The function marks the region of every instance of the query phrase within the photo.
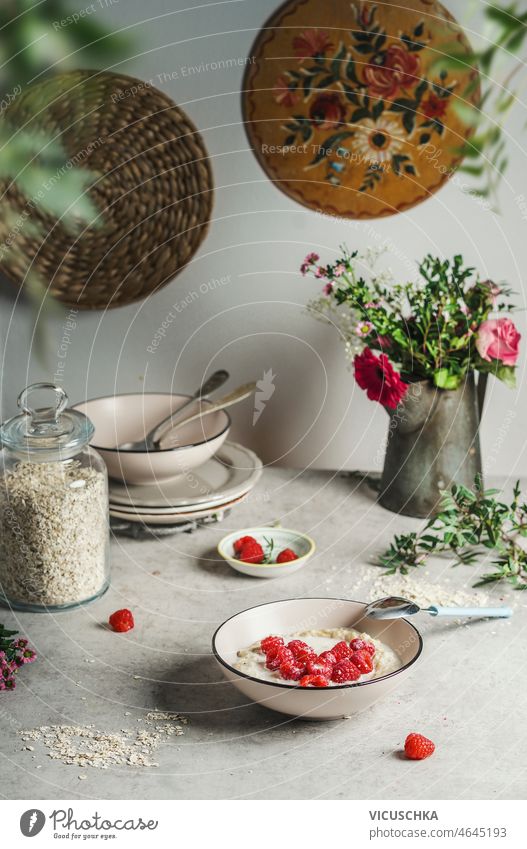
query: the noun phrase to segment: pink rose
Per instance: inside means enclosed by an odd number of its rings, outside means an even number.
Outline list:
[[[521,337],[512,321],[507,318],[500,318],[483,321],[479,328],[476,340],[476,347],[482,359],[489,361],[493,359],[501,361],[505,366],[515,366],[519,353],[519,342]]]

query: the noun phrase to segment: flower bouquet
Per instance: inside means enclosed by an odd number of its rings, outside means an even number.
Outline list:
[[[441,492],[455,480],[470,487],[481,468],[478,431],[487,375],[491,373],[511,387],[515,386],[515,373],[519,350],[520,335],[511,319],[503,314],[513,310],[509,289],[478,277],[473,268],[464,266],[462,257],[458,255],[449,261],[427,255],[418,267],[419,275],[416,281],[390,284],[383,273],[366,280],[358,270],[364,262],[371,263],[371,255],[364,257],[342,247],[342,255],[334,264],[322,265],[317,254],[308,254],[300,270],[324,281],[322,296],[308,305],[311,313],[336,325],[345,341],[358,385],[367,392],[369,398],[382,404],[391,416],[380,498],[382,504],[392,510],[418,516],[429,516],[437,507]],[[477,389],[474,378],[476,370],[479,374]]]
[[[10,690],[14,690],[16,685],[15,677],[21,667],[36,660],[36,652],[30,647],[27,639],[23,638],[14,639],[18,632],[5,629],[0,623],[0,691]]]

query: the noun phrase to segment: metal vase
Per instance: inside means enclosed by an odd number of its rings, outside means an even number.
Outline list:
[[[391,511],[415,517],[428,517],[439,511],[440,491],[449,488],[454,481],[472,489],[476,474],[482,472],[479,436],[479,429],[484,383],[479,388],[479,399],[473,372],[469,372],[458,390],[437,389],[429,380],[411,383],[404,399],[395,410],[389,411],[390,423],[379,497],[380,504]]]

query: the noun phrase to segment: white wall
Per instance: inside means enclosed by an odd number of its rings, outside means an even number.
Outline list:
[[[183,69],[205,62],[247,55],[260,25],[277,5],[277,0],[233,0],[208,6],[195,0],[114,0],[114,5],[96,13],[119,26],[133,25],[139,55],[122,70],[155,82],[189,113],[203,134],[214,168],[216,191],[213,220],[209,236],[191,265],[159,294],[141,304],[104,314],[80,313],[68,347],[64,384],[73,401],[117,391],[192,390],[205,372],[220,365],[232,371],[232,384],[259,377],[270,368],[276,375],[276,392],[254,429],[248,401],[235,412],[235,436],[255,448],[266,462],[329,468],[379,468],[387,420],[383,409],[367,400],[347,370],[342,347],[331,331],[303,313],[304,302],[318,291],[316,282],[302,278],[297,269],[305,253],[313,248],[330,260],[341,242],[365,249],[371,242],[371,227],[379,240],[390,239],[404,257],[419,259],[428,251],[448,255],[459,252],[485,276],[507,280],[524,302],[523,268],[527,257],[527,214],[519,209],[518,194],[527,194],[526,161],[523,146],[525,115],[521,104],[510,126],[511,163],[501,189],[501,216],[487,212],[452,184],[409,212],[382,220],[362,223],[326,220],[288,199],[269,182],[251,153],[241,121],[240,102],[241,68],[183,76]],[[41,363],[34,346],[30,311],[7,282],[0,283],[0,329],[6,342],[3,375],[3,417],[13,412],[17,392],[30,380],[49,378],[56,370],[56,352],[62,336],[62,320],[48,321],[47,365]],[[517,392],[513,392],[491,379],[482,436],[488,469],[512,475],[527,471],[524,441],[527,393],[524,376],[527,353],[527,333],[522,315],[518,320],[525,338]],[[229,282],[207,292],[182,309],[155,355],[146,352],[155,332],[171,309],[213,278],[229,277]],[[462,20],[465,0],[450,0],[447,7]],[[389,265],[403,273],[404,260],[391,256]]]

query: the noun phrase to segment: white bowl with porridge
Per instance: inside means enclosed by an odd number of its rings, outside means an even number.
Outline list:
[[[213,652],[226,678],[242,693],[265,707],[300,718],[327,720],[348,716],[368,708],[402,683],[421,654],[422,638],[414,625],[405,619],[378,621],[362,617],[366,603],[342,599],[319,598],[285,600],[257,606],[236,614],[219,627],[213,637]]]

